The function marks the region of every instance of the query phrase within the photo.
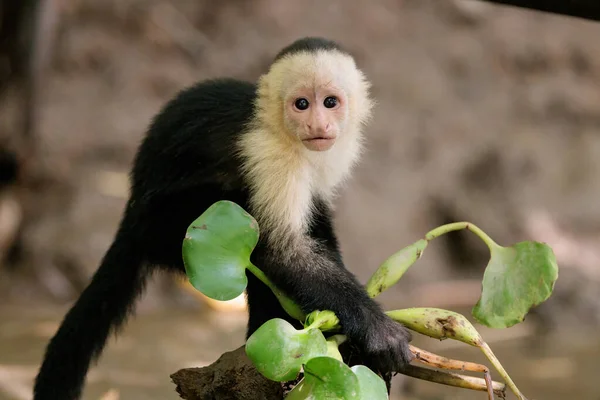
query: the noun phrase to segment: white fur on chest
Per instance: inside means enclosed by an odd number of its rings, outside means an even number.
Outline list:
[[[241,140],[239,151],[244,161],[242,170],[250,187],[250,212],[258,221],[262,235],[266,235],[272,244],[288,244],[304,240],[311,220],[314,200],[317,196],[323,200],[330,203],[338,186],[348,175],[351,168],[358,156],[360,141],[341,138],[328,152],[310,152],[300,143],[295,143],[284,136],[277,136],[268,130],[254,129],[244,134]]]

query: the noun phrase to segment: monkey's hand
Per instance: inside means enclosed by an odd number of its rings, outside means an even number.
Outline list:
[[[362,342],[362,351],[365,364],[375,372],[382,374],[386,374],[399,371],[410,362],[414,357],[409,348],[409,343],[412,339],[411,333],[402,325],[394,321],[385,314],[376,314],[372,316],[370,325],[366,329]]]

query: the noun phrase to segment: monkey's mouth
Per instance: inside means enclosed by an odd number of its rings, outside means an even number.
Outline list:
[[[323,151],[327,150],[332,147],[335,142],[335,137],[310,137],[312,138],[303,139],[302,141],[305,146],[310,150],[317,151]]]

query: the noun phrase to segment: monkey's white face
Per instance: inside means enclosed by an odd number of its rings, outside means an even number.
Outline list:
[[[247,134],[241,136],[239,145],[240,153],[245,159],[243,167],[253,188],[253,199],[261,199],[262,203],[255,205],[254,211],[262,226],[271,232],[270,237],[286,243],[285,239],[292,235],[303,235],[306,230],[314,195],[318,193],[321,198],[329,200],[335,196],[335,190],[349,175],[351,168],[361,155],[363,132],[362,127],[370,118],[373,102],[368,94],[370,85],[351,57],[342,52],[321,50],[316,52],[301,52],[285,56],[274,63],[266,74],[259,79],[256,101],[256,114]]]
[[[347,98],[344,92],[331,84],[327,84],[301,87],[290,92],[284,100],[284,120],[289,133],[294,135],[309,151],[325,151],[330,149],[335,143],[344,127],[348,111]]]
[[[360,126],[369,119],[372,103],[368,94],[369,85],[351,57],[335,51],[321,51],[314,53],[298,53],[285,57],[273,64],[268,74],[261,76],[259,102],[263,121],[268,122],[271,130],[283,133],[309,151],[324,152],[343,142],[358,147],[357,141],[360,135]]]

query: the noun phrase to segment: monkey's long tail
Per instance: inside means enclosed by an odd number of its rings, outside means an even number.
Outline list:
[[[143,290],[147,274],[144,270],[143,260],[137,248],[137,239],[128,230],[131,226],[126,216],[111,246],[105,255],[98,270],[87,287],[66,315],[57,332],[48,345],[42,365],[36,379],[34,389],[34,400],[74,400],[79,399],[90,363],[99,357],[106,343],[109,334],[122,326],[133,307],[138,296]]]

